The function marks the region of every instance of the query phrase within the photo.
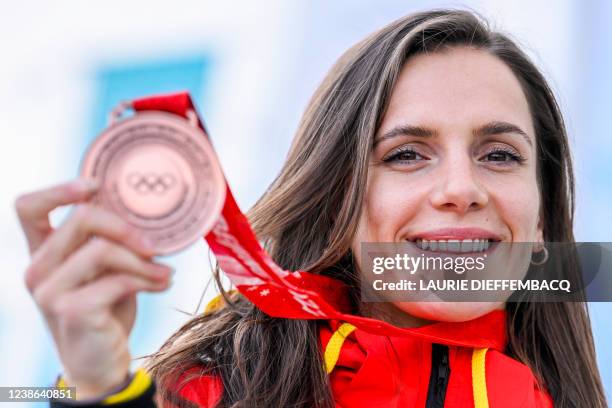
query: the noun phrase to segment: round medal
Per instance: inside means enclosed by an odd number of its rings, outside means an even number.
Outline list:
[[[205,235],[212,228],[220,213],[225,199],[226,187],[221,167],[205,132],[197,126],[197,120],[188,120],[174,114],[158,111],[137,112],[133,117],[118,120],[100,134],[88,150],[81,167],[81,176],[99,180],[100,188],[94,199],[94,203],[114,212],[151,239],[158,255],[166,255],[181,250]]]

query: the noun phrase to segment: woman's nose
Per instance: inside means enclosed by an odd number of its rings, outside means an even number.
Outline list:
[[[471,158],[467,156],[451,158],[438,169],[436,176],[435,187],[431,195],[430,201],[433,206],[441,210],[463,213],[484,207],[488,201],[488,194],[480,182],[477,177],[477,170]]]

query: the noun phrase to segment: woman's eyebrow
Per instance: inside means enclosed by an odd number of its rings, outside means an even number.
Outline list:
[[[518,126],[508,122],[500,121],[493,121],[481,126],[473,131],[474,136],[480,137],[508,133],[513,133],[519,135],[531,146],[532,142],[527,133]],[[399,125],[387,131],[375,139],[374,146],[383,141],[394,138],[398,136],[405,136],[428,137],[436,136],[439,133],[434,129],[421,126],[405,125]]]
[[[513,133],[519,135],[531,146],[533,145],[531,138],[518,126],[508,122],[500,121],[494,121],[486,124],[474,130],[474,136],[487,136],[499,134],[504,134]]]
[[[374,146],[381,142],[385,140],[391,139],[398,136],[408,136],[425,137],[429,137],[436,136],[437,132],[432,129],[420,126],[406,125],[399,125],[387,131],[380,136],[376,138],[374,142]]]

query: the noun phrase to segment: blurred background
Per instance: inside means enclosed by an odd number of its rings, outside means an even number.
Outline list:
[[[23,274],[29,262],[26,243],[15,216],[13,203],[18,194],[77,177],[81,156],[96,134],[105,127],[107,112],[121,100],[148,94],[186,89],[192,93],[207,126],[226,175],[240,206],[246,211],[264,191],[281,167],[304,107],[327,70],[346,48],[386,23],[414,11],[447,6],[473,9],[519,41],[546,75],[555,90],[564,113],[572,143],[578,192],[576,229],[577,241],[612,241],[612,223],[608,208],[612,198],[612,138],[609,134],[610,98],[612,85],[612,2],[604,0],[486,1],[445,2],[435,1],[266,0],[221,2],[205,0],[161,2],[143,1],[0,1],[0,133],[2,139],[0,209],[0,259],[5,270],[0,276],[0,386],[50,385],[61,369],[45,326],[23,284]],[[138,317],[131,341],[135,357],[155,351],[196,310],[210,273],[208,249],[200,241],[186,251],[164,260],[176,268],[175,283],[166,294],[140,296]],[[591,303],[590,310],[594,327],[599,363],[608,396],[612,398],[612,348],[605,345],[612,340],[612,303]],[[66,208],[52,214],[56,225],[68,214]],[[211,285],[205,296],[205,301],[216,295]]]

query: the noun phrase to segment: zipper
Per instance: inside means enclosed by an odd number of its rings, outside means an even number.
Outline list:
[[[449,350],[447,346],[438,344],[432,344],[432,360],[429,384],[428,389],[427,398],[425,406],[427,408],[443,408],[450,374],[449,357]]]

